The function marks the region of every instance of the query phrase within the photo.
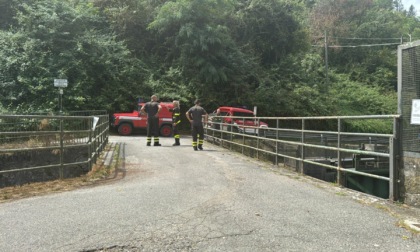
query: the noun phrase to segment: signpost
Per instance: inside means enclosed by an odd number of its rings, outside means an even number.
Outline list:
[[[59,98],[60,108],[60,112],[58,113],[62,114],[62,102],[63,88],[67,87],[68,86],[68,82],[67,79],[54,79],[54,87],[58,87],[59,89],[59,94],[60,94]]]
[[[411,124],[418,125],[420,125],[420,100],[418,99],[413,99],[412,101],[411,118]]]
[[[68,83],[67,79],[54,79],[54,86],[57,87],[62,88],[67,87]]]

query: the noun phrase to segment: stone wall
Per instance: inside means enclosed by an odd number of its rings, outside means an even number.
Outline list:
[[[420,207],[420,157],[411,157],[408,155],[404,155],[403,160],[403,168],[400,175],[401,180],[400,187],[400,194],[403,198],[404,202],[405,203],[411,206]]]
[[[39,166],[57,165],[59,167],[11,172],[0,174],[0,188],[11,186],[16,186],[30,183],[48,181],[58,179],[60,178],[60,150],[39,150],[37,151],[29,151],[14,153],[4,153],[0,154],[0,171],[11,170],[16,170]],[[88,160],[88,151],[86,147],[76,147],[64,150],[63,161],[64,164],[68,164],[78,162],[83,162]],[[69,178],[76,177],[85,174],[89,171],[89,165],[85,163],[83,164],[71,165],[63,168],[63,178]]]

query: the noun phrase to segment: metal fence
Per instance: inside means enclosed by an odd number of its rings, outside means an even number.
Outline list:
[[[418,111],[412,111],[413,107],[420,105],[420,40],[412,43],[408,43],[404,45],[399,46],[398,53],[398,82],[399,100],[398,113],[401,114],[402,128],[402,136],[401,147],[403,151],[416,157],[420,157],[420,124]],[[417,120],[416,122],[413,122],[413,118]]]
[[[73,112],[71,116],[27,115],[0,115],[0,187],[22,184],[26,183],[80,176],[90,171],[97,158],[107,144],[109,135],[109,117],[106,111],[90,111],[88,112]]]
[[[346,187],[383,198],[398,199],[397,186],[396,156],[398,152],[398,145],[396,144],[399,121],[399,115],[383,115],[378,116],[305,117],[255,117],[251,118],[233,117],[229,118],[237,118],[241,121],[248,120],[256,120],[255,125],[260,125],[259,121],[268,123],[268,127],[245,127],[223,123],[224,117],[213,117],[206,127],[206,139],[211,142],[256,158],[269,160],[276,165],[282,163],[287,166],[295,168],[299,172],[323,180],[339,184]],[[364,125],[379,122],[386,127],[385,133],[359,132],[355,126],[359,122],[364,122]],[[242,132],[253,132],[257,134],[245,134]]]
[[[404,192],[404,202],[409,205],[420,206],[420,117],[420,40],[411,42],[398,46],[398,112],[401,116],[401,141],[399,141],[401,152],[401,186],[400,191]]]

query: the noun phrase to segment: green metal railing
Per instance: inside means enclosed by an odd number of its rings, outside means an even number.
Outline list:
[[[14,178],[17,173],[29,172],[29,177],[34,176],[33,172],[42,170],[46,171],[57,170],[59,179],[65,178],[64,169],[71,169],[75,167],[82,167],[86,170],[91,170],[98,157],[105,147],[108,142],[109,132],[109,117],[106,111],[96,111],[88,116],[59,116],[37,115],[0,115],[0,178]],[[38,175],[39,178],[44,175]],[[25,182],[31,182],[26,179]]]
[[[397,142],[399,138],[397,134],[399,126],[399,115],[380,115],[376,116],[345,116],[309,117],[228,117],[243,120],[254,120],[256,125],[260,125],[260,122],[266,122],[269,127],[246,126],[224,123],[224,117],[212,116],[209,121],[206,128],[206,137],[208,141],[233,149],[260,159],[264,158],[270,160],[277,166],[281,161],[286,165],[295,167],[298,172],[308,174],[314,174],[319,178],[370,194],[395,200],[398,198],[397,188],[397,159],[399,151]],[[358,132],[356,127],[350,127],[350,121],[367,121],[381,121],[389,130],[384,133]],[[245,134],[250,131],[256,134]]]

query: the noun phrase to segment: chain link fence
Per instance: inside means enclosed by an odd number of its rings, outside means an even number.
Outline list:
[[[404,202],[413,206],[420,207],[420,40],[402,45],[398,47],[398,112],[401,116],[402,122],[400,132],[400,140],[401,157],[399,161],[400,171],[400,191],[404,198]]]
[[[399,114],[401,114],[402,124],[402,133],[401,135],[402,139],[401,146],[403,151],[407,152],[420,153],[420,124],[412,124],[412,115],[413,101],[420,99],[420,41],[408,44],[399,47],[399,62],[398,67],[399,75]]]

